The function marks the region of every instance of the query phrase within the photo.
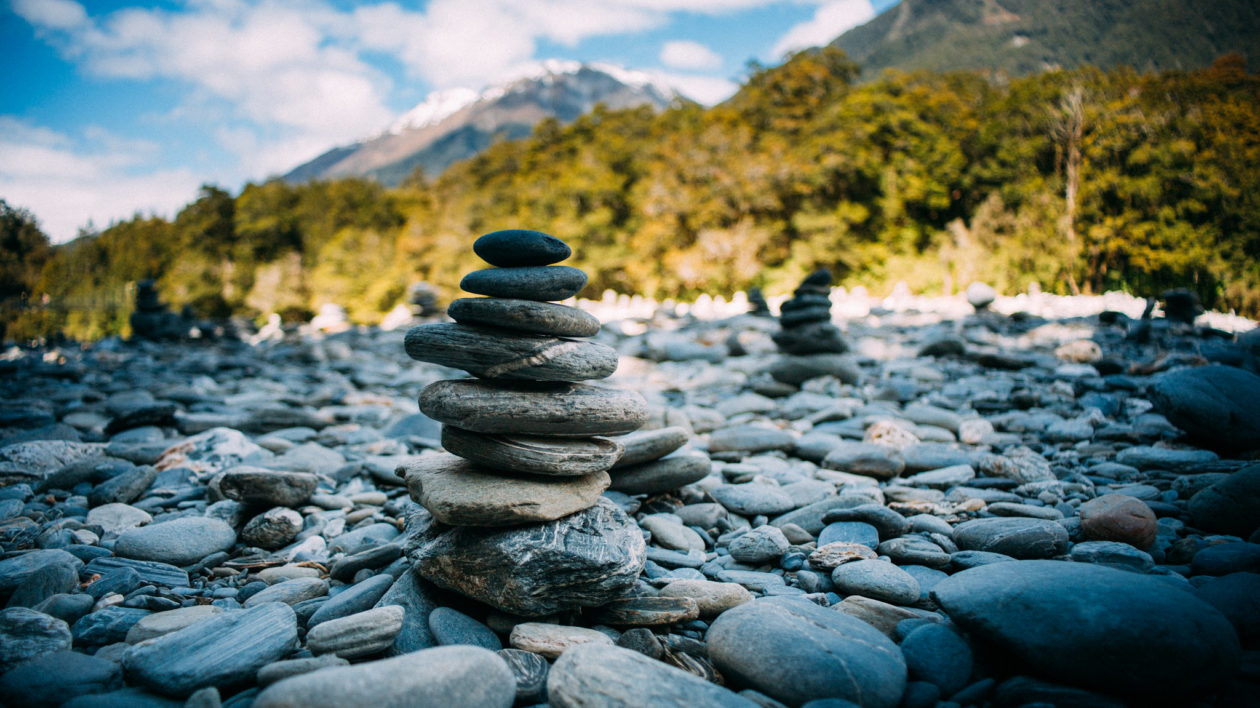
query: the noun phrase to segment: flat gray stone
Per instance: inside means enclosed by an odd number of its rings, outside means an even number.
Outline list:
[[[832,376],[844,383],[855,384],[861,377],[861,371],[851,356],[837,353],[821,353],[799,356],[782,356],[769,367],[769,374],[779,382],[794,385],[799,385],[810,379],[822,376]]]
[[[591,337],[597,334],[601,327],[599,320],[592,315],[574,307],[554,303],[502,298],[459,298],[448,304],[447,314],[458,323],[501,328],[556,337]]]
[[[306,640],[308,649],[315,654],[334,654],[342,658],[351,659],[369,656],[379,653],[392,646],[403,625],[404,613],[403,607],[388,605],[325,621],[308,630]]]
[[[124,656],[123,665],[128,681],[165,695],[184,697],[205,686],[225,688],[252,682],[261,667],[285,657],[296,648],[298,641],[296,616],[289,606],[279,603],[266,603],[249,609],[219,614],[179,630],[131,647]]]
[[[427,617],[437,606],[431,595],[432,587],[410,569],[402,573],[390,588],[377,603],[376,607],[395,605],[404,608],[403,625],[388,653],[392,655],[401,655],[435,646],[436,642],[428,626]]]
[[[0,611],[0,674],[20,663],[42,655],[70,649],[72,644],[72,637],[68,624],[61,619],[24,607],[10,607]]]
[[[709,475],[712,469],[712,462],[705,453],[695,450],[684,449],[653,461],[610,470],[611,482],[609,489],[627,494],[656,494],[672,490],[698,481]]]
[[[402,468],[412,498],[431,512],[438,521],[454,526],[498,527],[551,521],[592,506],[609,484],[608,473],[601,472],[581,477],[503,476],[448,453],[421,456]]]
[[[491,382],[476,380],[446,380],[430,384],[421,393],[419,403],[422,412],[440,422],[475,432],[497,434],[575,436],[618,435],[633,431],[646,422],[648,415],[646,403],[638,392],[576,383]]]
[[[316,490],[318,479],[314,474],[302,472],[290,472],[246,466],[239,466],[228,470],[219,480],[219,488],[226,498],[249,504],[291,507],[296,508],[307,502]]]
[[[870,708],[893,708],[899,704],[906,682],[906,668],[900,649],[874,627],[856,618],[805,601],[782,598],[765,598],[730,609],[714,620],[706,637],[710,656],[721,674],[792,706],[823,698],[842,698]]]
[[[838,591],[848,595],[859,595],[897,605],[910,605],[918,601],[920,596],[920,587],[915,578],[891,563],[879,560],[857,560],[852,562],[841,564],[832,571],[832,580]]]
[[[669,426],[664,428],[641,430],[620,437],[615,440],[623,445],[624,452],[615,465],[614,469],[650,462],[664,457],[676,451],[688,442],[689,436],[685,428],[677,426]]]
[[[612,503],[601,498],[596,506],[552,522],[504,529],[454,528],[422,541],[407,551],[418,574],[437,585],[468,596],[509,613],[525,616],[540,616],[578,607],[601,605],[634,585],[646,559],[645,546],[639,527]]]
[[[59,549],[41,549],[27,552],[0,561],[0,593],[6,593],[12,591],[30,576],[41,568],[54,564],[62,564],[72,567],[76,573],[83,567],[83,561],[66,551]]]
[[[565,260],[571,255],[572,250],[563,240],[539,231],[520,229],[509,229],[488,233],[478,238],[473,245],[473,252],[491,265],[502,267],[545,266]]]
[[[749,453],[773,450],[786,450],[791,448],[796,436],[790,431],[758,425],[747,424],[724,428],[710,432],[709,447],[710,452],[742,452]]]
[[[717,502],[730,511],[749,516],[761,514],[772,515],[790,511],[795,508],[796,504],[792,497],[776,486],[754,482],[745,484],[724,485],[710,489],[710,494]]]
[[[1115,694],[1140,695],[1165,701],[1172,696],[1203,695],[1228,682],[1239,666],[1240,650],[1235,630],[1221,613],[1189,592],[1160,579],[1090,564],[1036,560],[991,564],[960,572],[941,582],[930,593],[954,623],[973,636],[1034,673],[1056,681]]]
[[[490,469],[529,474],[566,477],[592,475],[609,470],[619,458],[623,450],[620,443],[608,438],[596,437],[572,439],[564,438],[480,434],[447,425],[442,427],[441,444],[446,451]]]
[[[588,276],[580,270],[567,266],[527,266],[523,267],[493,268],[474,271],[465,275],[460,282],[460,288],[467,292],[494,297],[546,301],[564,300],[579,293],[586,284]]]
[[[160,562],[178,566],[190,565],[213,553],[229,550],[236,543],[236,534],[231,527],[219,519],[207,517],[181,517],[172,520],[127,530],[118,537],[114,550],[116,554],[125,558]]]
[[[899,475],[905,469],[905,462],[900,452],[888,446],[865,442],[845,441],[833,447],[822,461],[822,467],[882,479],[890,479]]]
[[[727,689],[629,649],[601,644],[582,644],[563,653],[552,668],[546,681],[549,703],[557,708],[576,708],[599,705],[604,708],[636,708],[640,706],[717,706],[736,708],[755,708],[757,704]]]
[[[1019,559],[1047,558],[1065,553],[1069,542],[1069,535],[1065,528],[1055,521],[1027,518],[1010,517],[976,519],[955,526],[953,539],[961,549],[998,553]]]
[[[479,647],[450,646],[425,649],[392,658],[344,667],[328,668],[282,680],[266,688],[253,703],[254,708],[339,708],[349,705],[360,705],[375,708],[406,708],[420,704],[450,708],[511,708],[516,694],[516,682],[506,663],[496,653]]]
[[[80,696],[87,697],[95,705],[102,705],[94,701],[96,695],[122,687],[122,673],[118,663],[66,649],[51,653],[47,653],[20,664],[0,676],[0,694],[8,706],[51,708],[63,705]]]
[[[617,369],[618,353],[609,346],[590,341],[567,339],[503,329],[457,323],[431,323],[416,326],[407,332],[404,341],[405,350],[412,359],[464,370],[480,379],[496,379],[554,381],[576,381],[607,378]]]

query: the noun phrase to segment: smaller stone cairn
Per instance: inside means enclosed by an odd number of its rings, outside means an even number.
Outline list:
[[[748,289],[747,294],[749,305],[749,309],[748,313],[755,316],[768,317],[772,316],[769,306],[760,287],[753,286]]]
[[[805,381],[819,376],[830,375],[846,383],[855,383],[859,377],[859,371],[851,357],[844,355],[848,346],[841,333],[831,322],[830,297],[831,274],[825,267],[809,275],[794,292],[793,297],[781,305],[780,331],[771,335],[783,356],[770,366],[768,373],[776,380],[787,385],[799,385]]]
[[[158,340],[180,339],[186,335],[188,327],[185,319],[169,311],[166,305],[161,302],[154,281],[149,278],[136,283],[135,308],[130,317],[132,336],[137,339]]]
[[[599,321],[581,310],[553,302],[575,296],[586,283],[586,274],[572,267],[554,265],[571,254],[568,244],[536,231],[510,230],[487,234],[475,241],[474,252],[495,267],[466,274],[461,283],[463,290],[488,297],[455,299],[447,310],[454,323],[421,324],[407,332],[404,348],[413,359],[465,370],[477,379],[442,380],[428,386],[420,396],[420,411],[443,424],[442,445],[449,452],[425,456],[402,470],[412,497],[448,528],[431,535],[412,550],[412,560],[421,577],[516,615],[537,616],[580,607],[601,605],[633,586],[645,562],[645,545],[635,522],[600,494],[611,484],[608,472],[625,451],[622,444],[604,436],[632,433],[647,420],[647,404],[637,392],[576,382],[609,377],[617,368],[618,356],[610,347],[583,339],[599,332]]]
[[[417,318],[430,317],[442,314],[444,311],[439,302],[437,292],[431,284],[421,281],[411,283],[407,291],[407,304],[412,316]]]

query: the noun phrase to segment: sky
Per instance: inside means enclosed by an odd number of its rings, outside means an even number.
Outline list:
[[[378,134],[432,91],[456,88],[483,89],[546,59],[606,62],[648,73],[701,103],[716,104],[734,92],[750,60],[776,65],[790,51],[823,44],[894,5],[899,0],[449,0],[352,2],[348,0],[190,0],[140,3],[121,0],[0,0],[0,183],[0,199],[31,212],[55,244],[139,214],[171,218],[208,183],[233,191],[283,173],[333,147]]]

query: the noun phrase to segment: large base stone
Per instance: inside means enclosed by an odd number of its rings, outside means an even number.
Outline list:
[[[645,543],[637,525],[611,502],[601,498],[596,506],[553,522],[507,529],[454,528],[420,540],[407,551],[417,572],[425,579],[509,613],[526,616],[539,616],[579,607],[602,605],[634,585],[646,559]]]

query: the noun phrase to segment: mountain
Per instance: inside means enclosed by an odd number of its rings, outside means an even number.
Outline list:
[[[435,176],[454,162],[471,157],[499,139],[515,139],[528,136],[539,122],[550,117],[567,124],[601,103],[612,109],[649,105],[661,110],[678,97],[675,92],[644,74],[605,64],[580,64],[576,62],[550,61],[539,64],[525,75],[479,92],[463,89],[434,92],[424,101],[403,115],[382,134],[347,146],[336,147],[284,175],[284,180],[295,183],[316,179],[352,176],[372,178],[392,187],[420,167],[426,175]]]
[[[848,31],[832,42],[863,68],[863,79],[872,79],[884,69],[949,71],[954,70],[994,71],[1016,76],[1056,68],[1071,68],[1086,64],[1109,68],[1125,64],[1142,71],[1202,68],[1228,52],[1237,52],[1249,61],[1253,71],[1260,60],[1260,4],[1254,0],[905,0],[868,23]]]

